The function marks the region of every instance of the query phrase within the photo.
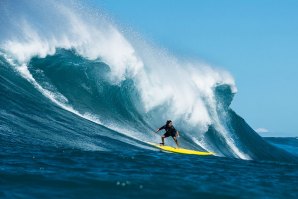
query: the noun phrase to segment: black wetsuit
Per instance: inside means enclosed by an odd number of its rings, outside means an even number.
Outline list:
[[[174,126],[169,127],[166,125],[163,126],[158,129],[160,130],[165,129],[166,133],[164,135],[165,137],[169,137],[170,136],[175,137],[177,132],[177,131],[174,127]]]

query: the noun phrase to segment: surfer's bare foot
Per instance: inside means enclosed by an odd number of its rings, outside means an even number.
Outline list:
[[[160,143],[160,145],[164,146],[164,143]]]

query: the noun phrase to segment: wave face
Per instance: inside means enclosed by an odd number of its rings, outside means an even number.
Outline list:
[[[267,143],[239,116],[229,107],[237,90],[233,78],[228,72],[208,66],[197,61],[176,58],[165,51],[152,46],[129,31],[123,31],[97,11],[72,1],[67,2],[53,1],[24,1],[15,5],[10,1],[2,1],[0,7],[1,19],[6,29],[0,32],[0,72],[1,110],[0,116],[3,123],[0,127],[4,139],[14,138],[15,142],[19,142],[40,145],[51,145],[78,148],[85,150],[113,150],[147,148],[145,141],[159,141],[159,137],[150,133],[168,119],[172,119],[181,134],[181,146],[201,150],[213,151],[219,156],[248,159],[292,160],[292,155]]]

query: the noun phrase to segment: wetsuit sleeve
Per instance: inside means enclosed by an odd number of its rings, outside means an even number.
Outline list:
[[[165,129],[165,125],[161,127],[157,130],[160,130]]]

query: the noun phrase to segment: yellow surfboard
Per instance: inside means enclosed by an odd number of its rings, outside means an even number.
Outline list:
[[[210,152],[197,151],[193,150],[186,149],[182,148],[175,148],[170,146],[166,146],[165,144],[165,146],[158,144],[147,142],[149,144],[155,147],[163,150],[166,151],[177,153],[185,154],[200,155],[214,155],[214,153]]]

